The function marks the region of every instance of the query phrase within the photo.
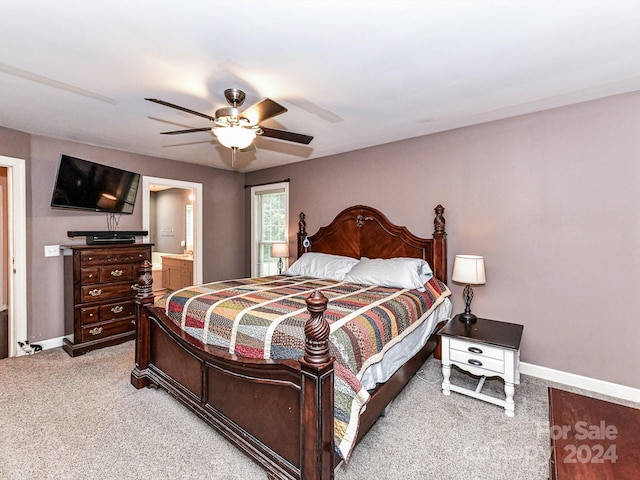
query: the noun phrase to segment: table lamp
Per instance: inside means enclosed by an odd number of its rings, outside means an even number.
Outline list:
[[[486,283],[484,260],[482,256],[472,255],[455,255],[452,279],[452,281],[466,285],[463,291],[463,297],[465,301],[465,312],[459,316],[459,320],[468,325],[477,321],[477,316],[471,313],[471,302],[473,298],[473,291],[470,285],[482,285]]]
[[[283,266],[283,258],[289,258],[289,252],[288,243],[273,243],[271,246],[271,257],[279,259],[277,264],[278,268],[279,274],[282,274]]]

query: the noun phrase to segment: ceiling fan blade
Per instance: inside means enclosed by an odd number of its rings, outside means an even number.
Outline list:
[[[197,128],[181,130],[173,131],[161,132],[161,134],[167,135],[171,135],[189,133],[208,131],[211,131],[211,127],[200,127],[202,128]]]
[[[213,122],[215,121],[215,118],[208,115],[173,104],[162,100],[149,98],[145,98],[145,100],[152,102],[172,108],[188,113],[208,119]]]
[[[241,117],[247,118],[252,126],[272,117],[279,115],[288,111],[285,107],[270,99],[266,98],[260,102],[249,107],[240,114]]]
[[[309,144],[313,138],[312,136],[295,133],[276,129],[267,128],[261,126],[260,128],[262,131],[262,136],[274,138],[287,141],[305,144]]]

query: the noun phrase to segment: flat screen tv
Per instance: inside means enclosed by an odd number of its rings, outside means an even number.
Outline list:
[[[62,154],[60,158],[51,204],[52,208],[66,208],[120,214],[132,214],[140,179],[140,174],[127,171]]]

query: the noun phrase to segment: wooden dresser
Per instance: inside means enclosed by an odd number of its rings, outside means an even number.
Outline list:
[[[116,344],[135,338],[135,304],[134,299],[137,289],[137,279],[139,275],[139,267],[143,260],[151,260],[151,244],[113,244],[109,245],[91,245],[63,246],[64,261],[65,301],[65,337],[63,341],[63,349],[71,356],[81,355],[91,350]]]

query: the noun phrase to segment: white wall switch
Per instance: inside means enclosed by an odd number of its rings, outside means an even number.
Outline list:
[[[60,254],[60,246],[58,245],[45,245],[44,248],[44,253],[45,257],[59,256]]]

